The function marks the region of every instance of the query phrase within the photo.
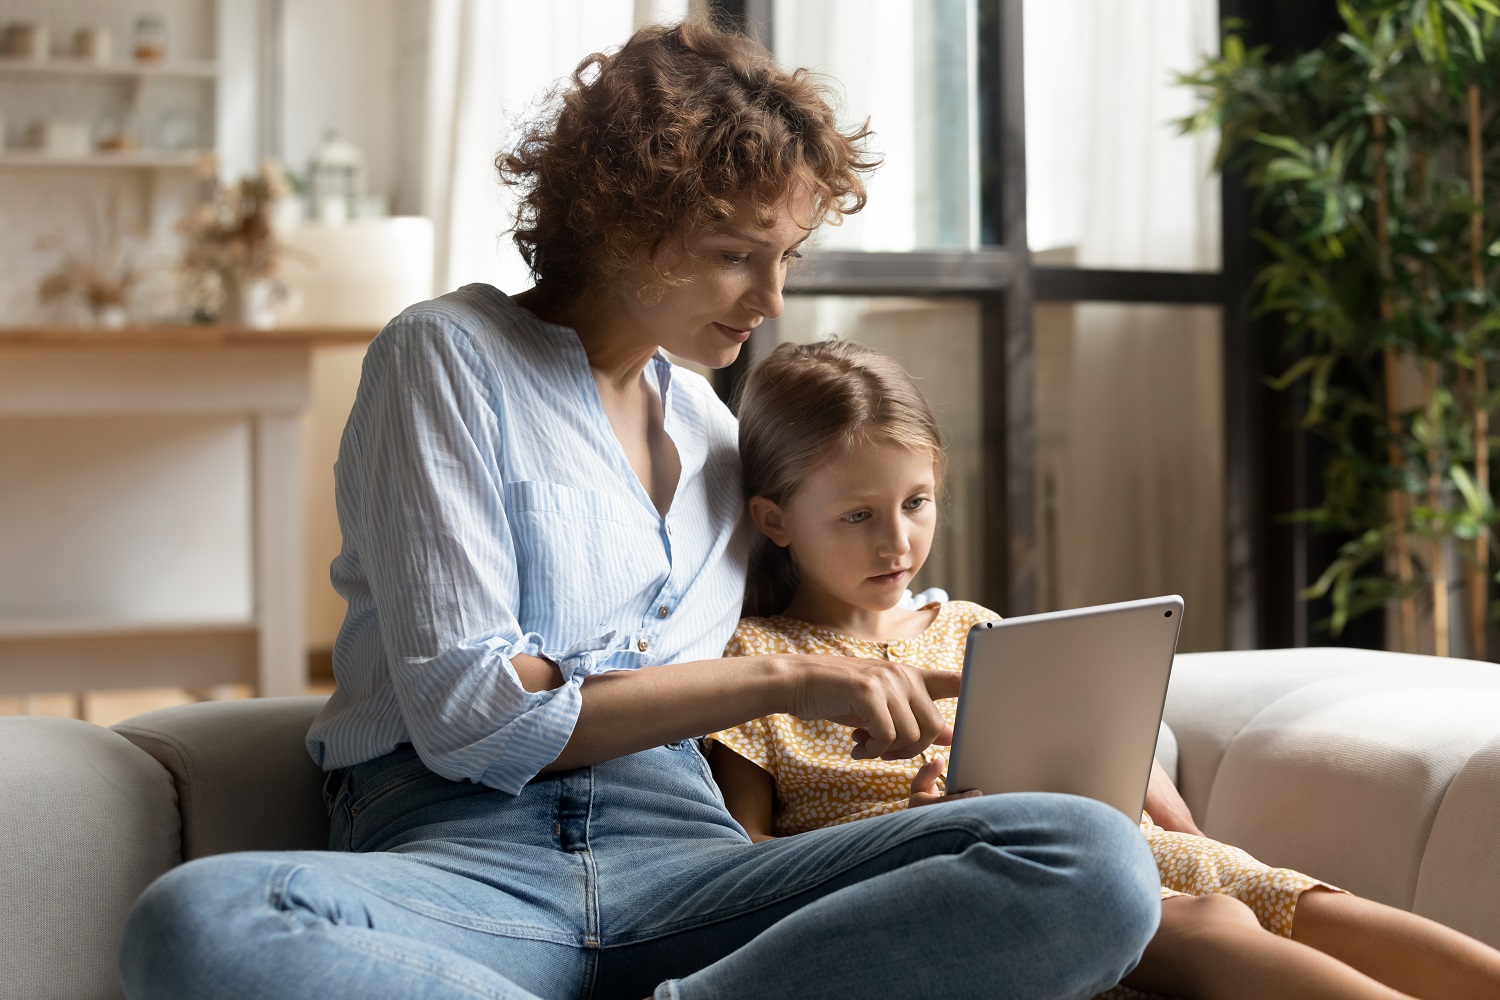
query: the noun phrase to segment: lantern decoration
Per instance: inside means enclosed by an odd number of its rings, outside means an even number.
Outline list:
[[[367,176],[364,156],[357,147],[339,138],[335,130],[330,129],[311,155],[308,168],[308,185],[312,217],[326,224],[340,224],[357,215],[367,187]]]

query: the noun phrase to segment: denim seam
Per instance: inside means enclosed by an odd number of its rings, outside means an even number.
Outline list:
[[[393,905],[465,930],[497,936],[580,948],[581,941],[555,934],[551,928],[519,923],[502,924],[497,922],[462,919],[448,911],[421,905],[409,900],[394,897],[355,877],[340,875],[343,880]],[[292,908],[286,900],[291,880],[303,870],[311,870],[314,866],[293,863],[278,867],[267,881],[267,903],[282,915],[292,930],[297,929],[297,925],[291,914]]]
[[[357,878],[346,875],[340,875],[344,880],[391,904],[462,929],[503,937],[532,941],[539,941],[573,947],[581,947],[582,943],[576,936],[569,937],[558,934],[552,928],[524,923],[504,923],[474,919],[435,907],[428,906],[412,900],[394,897]]]
[[[603,947],[615,948],[632,946],[672,934],[687,928],[711,926],[781,902],[832,880],[874,856],[865,854],[844,865],[830,870],[823,870],[821,878],[800,883],[794,888],[774,895],[753,898],[732,909],[719,910],[711,918],[705,919],[700,916],[654,927],[637,935],[625,936]],[[962,818],[939,826],[926,828],[915,834],[887,842],[876,854],[937,834],[956,832],[967,834],[977,843],[984,843],[984,827]]]
[[[378,958],[382,958],[410,969],[433,977],[470,993],[474,996],[486,1000],[507,1000],[510,990],[498,991],[485,984],[437,963],[423,960],[394,949],[388,948],[361,935],[351,933],[349,928],[335,924],[329,924],[329,931],[344,939],[345,946]]]

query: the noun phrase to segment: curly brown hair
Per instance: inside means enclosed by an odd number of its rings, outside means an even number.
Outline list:
[[[537,284],[558,301],[575,300],[586,288],[607,286],[628,269],[643,246],[648,249],[659,283],[671,283],[671,264],[660,259],[662,249],[730,219],[748,196],[761,226],[773,225],[775,210],[793,195],[810,197],[808,228],[862,210],[867,199],[861,175],[877,166],[880,158],[864,150],[869,120],[846,132],[839,129],[826,87],[806,70],[784,71],[760,44],[699,17],[676,24],[643,27],[614,54],[589,54],[551,99],[548,114],[524,127],[515,147],[494,161],[503,182],[522,188],[513,237]]]

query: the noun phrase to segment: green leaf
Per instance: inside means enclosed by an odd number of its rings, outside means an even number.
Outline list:
[[[1369,29],[1349,0],[1338,0],[1337,7],[1339,13],[1350,33],[1364,44],[1368,45],[1370,40]]]
[[[1468,37],[1471,48],[1477,61],[1484,61],[1483,43],[1478,26],[1468,12],[1454,0],[1442,0],[1444,7],[1448,9]]]
[[[1455,487],[1463,497],[1467,510],[1476,517],[1486,522],[1492,520],[1494,516],[1493,498],[1486,492],[1482,492],[1467,470],[1462,465],[1454,464],[1449,468],[1449,476]]]
[[[1290,136],[1257,132],[1251,138],[1256,142],[1275,148],[1281,149],[1304,161],[1311,160],[1311,152],[1307,147]]]
[[[1318,175],[1316,171],[1304,163],[1288,158],[1279,158],[1267,164],[1262,175],[1268,181],[1309,181],[1315,179]]]
[[[1331,363],[1335,358],[1331,355],[1313,355],[1301,358],[1279,376],[1265,379],[1266,384],[1277,391],[1284,391],[1297,381],[1312,372],[1320,366],[1326,363]]]
[[[1231,33],[1225,36],[1222,44],[1224,59],[1233,67],[1238,67],[1244,65],[1246,55],[1243,42],[1239,35]]]

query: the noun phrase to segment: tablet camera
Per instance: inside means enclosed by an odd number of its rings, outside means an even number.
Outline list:
[[[1170,609],[1164,612],[1164,617],[1170,618],[1173,613]]]

